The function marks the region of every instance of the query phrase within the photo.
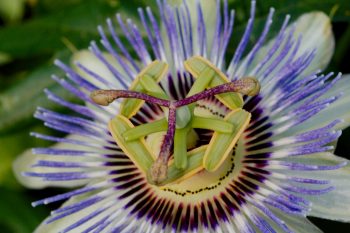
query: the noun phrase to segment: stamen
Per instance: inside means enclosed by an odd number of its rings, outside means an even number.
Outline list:
[[[198,74],[197,79],[186,98],[179,100],[170,100],[166,94],[157,83],[159,80],[153,77],[158,77],[159,73],[164,73],[165,67],[163,63],[155,62],[152,66],[144,68],[144,73],[140,75],[131,90],[96,90],[91,93],[91,98],[95,103],[106,106],[119,98],[128,98],[123,103],[121,107],[121,115],[123,115],[128,119],[134,115],[142,105],[140,100],[161,106],[167,117],[161,120],[124,130],[121,135],[123,139],[119,138],[119,133],[114,133],[116,140],[130,150],[125,154],[133,151],[132,146],[134,141],[141,148],[143,138],[151,133],[167,130],[167,132],[161,146],[159,154],[151,166],[144,171],[148,173],[149,182],[158,185],[173,179],[173,177],[168,177],[169,169],[169,161],[171,154],[171,150],[174,144],[174,164],[172,169],[177,169],[183,172],[174,172],[180,174],[188,170],[189,163],[186,143],[188,134],[192,128],[200,128],[213,130],[214,134],[206,150],[203,160],[203,167],[209,171],[215,171],[223,162],[235,145],[236,142],[248,123],[250,118],[250,114],[240,109],[241,94],[251,96],[257,95],[261,88],[258,80],[252,77],[247,77],[231,82],[215,67],[203,58],[197,57],[188,60],[186,64],[187,69],[190,73]],[[195,102],[212,96],[216,96],[221,101],[230,107],[233,111],[224,120],[214,119],[208,119],[194,115]],[[145,72],[153,71],[152,67],[153,65],[157,75],[152,76]],[[138,84],[140,88],[135,88]],[[143,168],[148,167],[143,164]]]
[[[123,133],[123,137],[124,137],[126,141],[130,141],[135,140],[139,138],[142,138],[146,136],[157,132],[166,131],[168,126],[167,124],[167,120],[164,118],[161,119],[156,121],[150,122],[152,123],[142,124],[137,126]]]
[[[202,57],[198,56],[194,56],[185,61],[184,64],[186,70],[192,74],[192,76],[196,78],[196,82],[193,86],[195,89],[195,84],[200,81],[201,78],[203,82],[204,81],[209,78],[202,74],[207,70],[214,71],[214,77],[212,77],[210,83],[201,90],[192,94],[196,94],[202,91],[206,88],[212,88],[230,82],[230,80],[226,77],[224,73],[223,73],[209,61]],[[215,96],[227,107],[232,110],[239,108],[242,108],[243,104],[243,100],[242,96],[238,93],[230,92],[232,93],[226,93]]]
[[[209,129],[207,130],[217,131],[223,133],[230,133],[233,131],[234,127],[234,125],[230,123],[223,120],[218,119],[214,119],[196,116],[194,116],[192,126],[192,128]]]
[[[140,83],[142,86],[147,92],[149,94],[155,97],[163,99],[168,99],[168,97],[163,90],[155,80],[151,77],[147,75],[145,75],[141,78],[140,79]]]
[[[185,127],[187,128],[178,129],[177,128],[175,132],[174,145],[174,161],[176,168],[183,170],[187,168],[188,163],[187,158],[187,135],[190,129],[190,127]]]
[[[169,110],[168,125],[168,129],[163,142],[159,155],[157,159],[153,164],[150,169],[150,177],[152,181],[156,184],[158,184],[165,180],[167,178],[168,162],[169,161],[171,148],[173,144],[176,125],[176,108],[174,104],[174,102],[170,102]]]
[[[234,124],[234,129],[229,133],[222,133],[218,131],[215,131],[210,141],[207,149],[204,156],[203,161],[203,167],[208,171],[213,172],[217,170],[221,166],[225,160],[231,153],[241,135],[249,123],[250,122],[251,114],[241,109],[236,109],[227,115],[224,119],[227,123]]]

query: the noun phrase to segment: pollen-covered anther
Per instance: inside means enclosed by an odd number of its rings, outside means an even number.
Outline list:
[[[95,90],[90,94],[90,98],[97,104],[105,106],[107,106],[115,100],[121,98],[128,98],[144,100],[144,101],[166,107],[169,107],[169,101],[151,96],[140,92],[127,90]]]
[[[90,98],[97,104],[104,106],[107,106],[115,100],[115,95],[113,95],[111,91],[105,90],[95,90],[97,91],[93,91],[90,95]]]
[[[232,83],[232,85],[235,85],[237,89],[236,91],[242,94],[250,96],[254,96],[258,94],[260,90],[260,84],[258,80],[256,78],[252,77],[245,77],[241,79],[236,81],[235,83]]]
[[[151,183],[158,184],[159,184],[165,180],[167,179],[168,168],[167,161],[162,160],[158,159],[152,165],[149,171],[150,179]]]

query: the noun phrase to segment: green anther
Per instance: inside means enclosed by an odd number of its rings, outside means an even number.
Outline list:
[[[222,84],[228,83],[229,81],[225,75],[208,61],[205,59],[199,56],[195,56],[188,59],[185,63],[185,68],[195,77],[199,77],[202,71],[203,71],[209,67],[213,70],[215,71],[215,76],[209,84],[207,88],[211,88]],[[228,108],[233,109],[242,108],[243,104],[243,99],[240,93],[225,93],[216,96],[221,102],[225,104]]]
[[[215,71],[209,67],[205,67],[207,68],[204,68],[196,79],[191,88],[189,92],[186,97],[188,97],[194,95],[203,91],[207,88],[210,82],[211,82],[215,75]],[[188,107],[192,114],[196,105],[194,102],[192,105],[191,103]],[[186,61],[185,63],[185,67],[187,66]],[[187,69],[189,69],[189,67],[185,68]]]
[[[186,97],[188,97],[194,95],[203,91],[208,87],[215,75],[215,71],[210,67],[205,67],[199,74],[191,88]],[[185,64],[186,69],[191,69],[189,65],[191,65],[191,63],[188,64],[188,66],[186,61]]]
[[[109,129],[114,139],[118,145],[123,151],[134,163],[138,168],[146,174],[149,169],[154,162],[155,158],[151,151],[148,147],[143,138],[137,140],[129,141],[129,142],[124,139],[123,133],[133,128],[132,123],[128,119],[118,114],[115,118],[110,121],[109,125]]]
[[[178,129],[177,128],[175,132],[174,143],[174,162],[177,169],[179,169],[183,170],[187,168],[188,163],[187,152],[187,136],[190,129],[190,127],[185,127],[187,128]]]
[[[120,111],[121,115],[125,116],[128,118],[130,118],[135,115],[142,106],[144,103],[144,101],[143,100],[135,99],[124,99],[120,106]],[[136,86],[132,91],[145,92],[143,88],[140,86]]]
[[[217,98],[228,107],[231,109],[233,109],[242,108],[244,103],[243,100],[242,95],[239,93],[232,92],[230,93],[225,93],[217,95]],[[213,87],[229,82],[228,80],[220,79],[213,79],[209,86],[212,88]]]
[[[165,118],[149,123],[140,125],[130,129],[124,132],[122,135],[124,138],[126,142],[127,142],[141,138],[142,138],[153,133],[164,131],[166,131],[168,126],[167,120]]]
[[[251,115],[250,113],[245,111],[246,110],[238,109],[233,111],[224,118],[224,120],[235,125],[234,130],[230,133],[225,133],[215,132],[212,137],[210,141],[203,160],[203,167],[207,170],[211,172],[216,171],[229,155],[236,144],[241,135],[249,123]]]
[[[216,131],[222,133],[231,133],[234,129],[234,124],[228,122],[223,120],[217,119],[194,116],[192,120],[192,127],[194,128],[198,128],[211,130]]]
[[[128,89],[131,90],[145,93],[146,91],[143,87],[140,82],[140,79],[145,76],[152,78],[155,82],[159,82],[166,73],[168,69],[168,65],[166,63],[156,60],[141,71],[135,79],[130,88]],[[135,99],[125,99],[122,103],[120,107],[120,113],[125,116],[125,117],[130,118],[137,113],[144,103],[144,101],[143,100]]]
[[[140,78],[140,83],[145,90],[147,94],[151,95],[158,98],[165,99],[169,99],[169,98],[163,90],[155,80],[150,76],[147,74]]]
[[[203,170],[203,166],[202,165],[204,154],[206,150],[207,146],[202,146],[187,152],[188,162],[187,168],[183,170],[176,168],[175,164],[170,162],[170,164],[168,168],[168,178],[158,185],[163,186],[170,183],[178,183],[192,176],[202,170]]]

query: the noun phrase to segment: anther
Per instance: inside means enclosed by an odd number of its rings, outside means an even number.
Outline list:
[[[237,90],[234,92],[238,92],[244,95],[253,96],[257,95],[259,93],[260,89],[260,84],[258,80],[256,78],[252,77],[246,77],[231,83],[231,85],[234,85],[233,89],[235,89]]]
[[[97,91],[93,91],[90,95],[90,97],[95,103],[103,106],[107,106],[111,103],[116,99],[112,94],[112,92],[107,90],[95,90]]]

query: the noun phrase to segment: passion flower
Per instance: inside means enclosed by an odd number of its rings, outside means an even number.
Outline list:
[[[95,57],[91,65],[76,63],[77,71],[57,60],[55,64],[66,72],[67,79],[54,78],[60,84],[87,104],[83,105],[68,102],[48,90],[45,91],[49,99],[76,112],[79,115],[67,115],[40,108],[34,116],[44,121],[46,126],[71,135],[65,138],[32,133],[36,137],[65,144],[64,148],[59,147],[33,149],[32,161],[24,174],[28,183],[39,180],[41,185],[66,186],[84,185],[69,192],[34,202],[33,206],[67,200],[61,207],[53,211],[36,232],[294,232],[319,232],[307,219],[307,215],[346,221],[350,221],[350,213],[342,210],[349,207],[349,183],[343,182],[350,176],[347,161],[333,155],[334,144],[347,124],[350,95],[344,92],[350,83],[346,80],[332,74],[323,75],[319,72],[329,61],[334,45],[329,19],[323,13],[312,13],[304,16],[288,27],[289,15],[285,19],[277,36],[263,47],[272,22],[274,9],[271,9],[260,36],[250,51],[246,52],[254,21],[255,1],[251,3],[251,15],[242,38],[232,58],[225,62],[234,23],[234,11],[229,11],[227,1],[216,1],[214,28],[209,26],[200,3],[196,2],[194,10],[185,2],[176,8],[158,0],[160,23],[149,8],[138,10],[144,28],[140,30],[129,18],[125,23],[118,14],[116,18],[132,51],[128,50],[117,34],[112,20],[106,20],[111,39],[100,26],[101,45],[110,53],[106,56],[94,41],[89,48]],[[19,170],[24,169],[19,165],[26,159],[20,158],[14,166]],[[99,71],[97,67],[103,67],[108,74]]]

